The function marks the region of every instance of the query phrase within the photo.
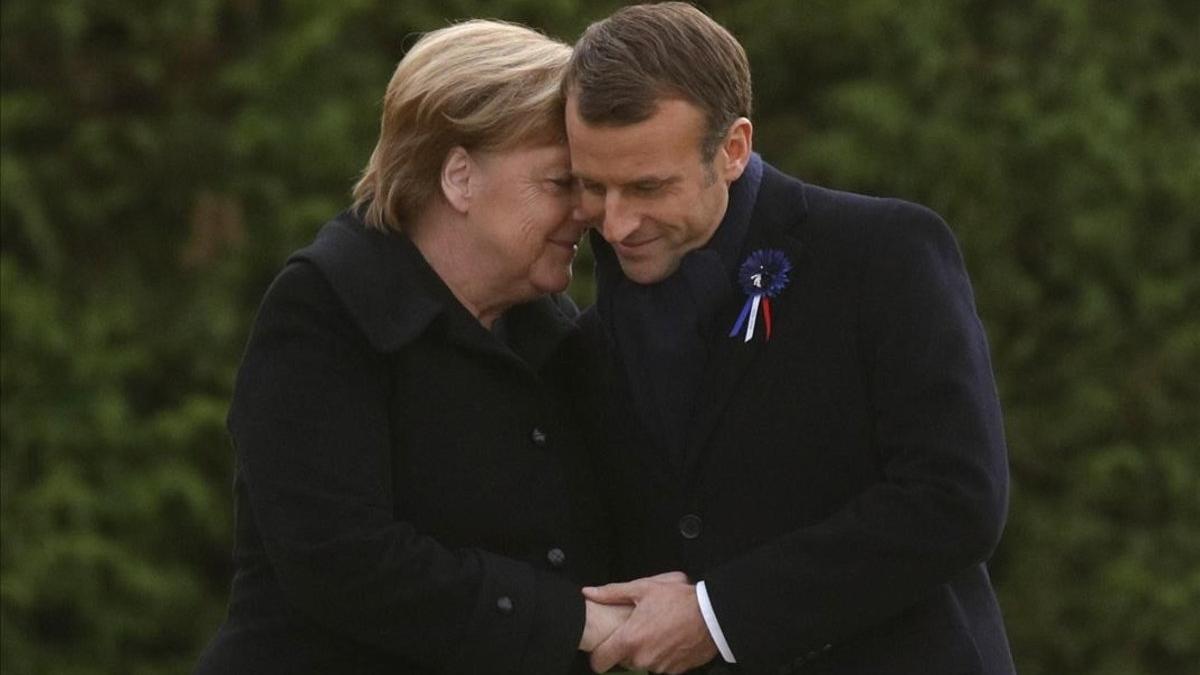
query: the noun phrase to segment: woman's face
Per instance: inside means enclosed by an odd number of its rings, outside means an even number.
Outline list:
[[[475,166],[471,179],[471,205],[468,216],[468,226],[479,247],[481,271],[497,284],[496,291],[509,299],[520,302],[547,293],[563,291],[571,280],[573,260],[585,227],[583,222],[572,217],[574,195],[568,147],[564,142],[546,145],[523,146],[503,151],[470,153]]]

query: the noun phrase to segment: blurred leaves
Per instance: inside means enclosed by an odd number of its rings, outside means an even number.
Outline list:
[[[6,673],[185,673],[223,615],[229,580],[232,457],[222,424],[232,380],[256,303],[284,259],[340,208],[375,141],[381,95],[395,63],[418,33],[470,15],[524,21],[566,40],[620,3],[504,1],[316,2],[312,0],[12,1],[2,4],[0,127],[0,444],[0,670]],[[1200,660],[1200,376],[1200,28],[1200,5],[1175,1],[1042,0],[938,2],[726,0],[701,3],[744,41],[756,76],[756,147],[769,161],[814,183],[919,201],[943,213],[960,239],[990,340],[1010,438],[1013,490],[1009,528],[993,565],[1020,673],[1185,674]],[[592,299],[590,258],[582,258],[573,291],[583,304]]]

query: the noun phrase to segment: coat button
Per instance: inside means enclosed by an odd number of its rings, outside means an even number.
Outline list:
[[[702,521],[699,516],[692,514],[686,514],[680,520],[678,525],[680,534],[686,539],[692,540],[698,538],[700,534]]]
[[[539,427],[534,427],[530,434],[530,437],[533,444],[538,447],[545,447],[548,439],[546,433]]]
[[[509,596],[500,596],[496,602],[496,608],[501,614],[508,615],[512,613],[514,609],[514,604],[512,600]]]
[[[556,547],[549,550],[546,555],[547,560],[550,565],[555,568],[562,568],[566,562],[566,555],[562,549]]]

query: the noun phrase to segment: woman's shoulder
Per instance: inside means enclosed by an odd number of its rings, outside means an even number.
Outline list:
[[[288,264],[305,263],[307,268],[299,272],[284,271],[281,275],[294,274],[303,277],[295,282],[297,286],[321,283],[328,292],[321,297],[342,307],[376,351],[392,352],[412,340],[424,330],[441,309],[442,301],[430,291],[429,270],[414,247],[405,237],[368,228],[352,212],[346,211],[323,226],[312,243],[291,256]],[[311,279],[315,273],[320,279]]]
[[[267,310],[283,310],[292,313],[319,314],[328,315],[337,313],[342,304],[337,293],[327,278],[316,265],[308,261],[292,259],[287,262],[271,282],[264,295],[259,310],[260,315]]]
[[[269,286],[260,304],[255,321],[254,334],[273,333],[339,335],[366,346],[366,340],[330,282],[317,266],[305,260],[292,260],[285,265]]]
[[[306,301],[310,304],[319,306],[336,304],[338,297],[329,281],[316,265],[309,261],[292,259],[288,261],[278,273],[270,285],[264,297],[264,302],[269,300],[282,301]]]

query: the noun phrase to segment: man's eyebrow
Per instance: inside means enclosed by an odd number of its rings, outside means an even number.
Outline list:
[[[652,183],[664,186],[675,184],[683,178],[678,175],[660,176],[662,175],[645,175],[631,179],[620,184],[620,187],[625,188],[633,187],[641,184]],[[572,170],[571,176],[583,182],[602,184],[604,181],[597,180],[588,175]]]
[[[625,185],[636,185],[646,183],[654,183],[662,185],[667,185],[680,181],[680,176],[676,175],[664,176],[648,175],[636,178],[625,183]]]

